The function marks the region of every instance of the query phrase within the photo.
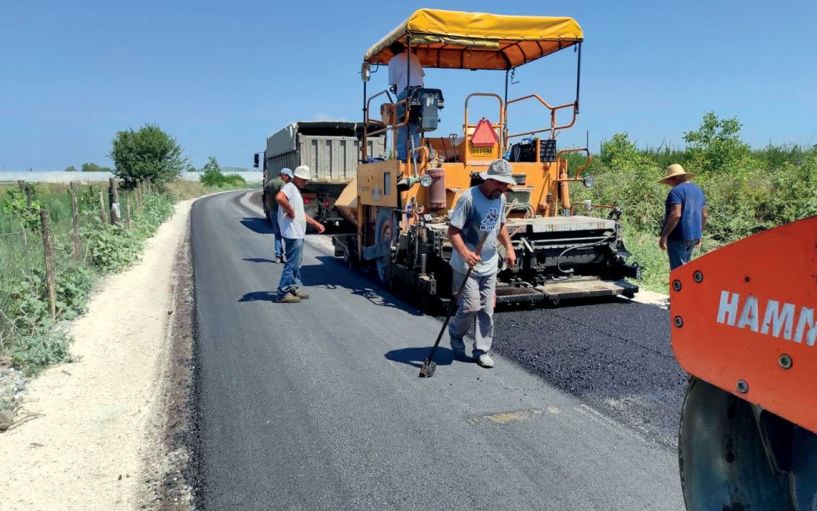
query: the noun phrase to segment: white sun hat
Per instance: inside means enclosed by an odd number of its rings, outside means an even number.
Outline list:
[[[297,167],[294,171],[294,177],[300,178],[306,180],[310,180],[311,178],[310,168],[306,165],[302,165]]]

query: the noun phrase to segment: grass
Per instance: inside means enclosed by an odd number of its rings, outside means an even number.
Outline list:
[[[119,226],[113,226],[99,217],[99,191],[107,204],[107,186],[102,184],[80,185],[76,187],[79,205],[81,253],[77,261],[72,256],[72,206],[67,184],[32,184],[34,201],[30,209],[16,184],[0,184],[0,364],[5,360],[33,375],[51,364],[70,360],[70,341],[62,326],[85,311],[93,287],[101,276],[127,268],[140,257],[144,240],[151,236],[162,222],[171,216],[175,202],[238,187],[229,185],[220,187],[206,186],[198,182],[177,181],[170,183],[162,190],[145,196],[141,205],[137,203],[135,191],[120,190],[119,197],[123,219]],[[38,211],[40,207],[48,211],[54,249],[57,290],[57,321],[51,319],[44,282],[44,258]],[[132,225],[129,230],[125,224],[125,212],[129,204],[132,212]]]

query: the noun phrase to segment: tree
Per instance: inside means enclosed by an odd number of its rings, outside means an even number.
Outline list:
[[[729,119],[719,119],[714,112],[707,112],[703,117],[701,125],[698,130],[684,133],[684,139],[688,146],[688,154],[693,165],[699,169],[716,172],[729,168],[739,167],[748,158],[751,148],[740,139],[741,124],[736,117]]]
[[[208,186],[218,186],[224,179],[220,166],[214,157],[210,156],[207,162],[202,169],[202,173],[200,177],[200,182]]]
[[[77,168],[72,165],[69,166],[65,168],[65,172],[77,172]]]
[[[220,166],[215,158],[210,156],[207,162],[202,169],[202,173],[200,177],[200,182],[206,186],[218,187],[225,186],[239,186],[245,184],[245,180],[239,175],[225,175],[223,174]]]
[[[630,170],[648,165],[654,166],[654,162],[649,162],[637,148],[635,142],[630,140],[627,133],[615,133],[610,140],[606,140],[602,143],[599,158],[608,168],[621,170],[622,169]]]
[[[187,162],[182,155],[182,150],[174,138],[165,133],[157,125],[147,124],[137,131],[130,130],[118,132],[113,142],[113,148],[109,156],[114,162],[115,168],[112,172],[124,181],[125,187],[134,187],[137,182],[149,179],[156,184],[162,184],[173,180],[183,171]]]

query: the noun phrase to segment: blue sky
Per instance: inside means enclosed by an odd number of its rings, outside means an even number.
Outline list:
[[[583,1],[559,2],[520,0],[499,3],[478,0],[422,2],[355,1],[351,2],[199,1],[0,1],[0,170],[57,170],[89,161],[109,165],[108,153],[115,132],[154,122],[177,139],[194,165],[201,166],[211,154],[227,166],[250,166],[252,153],[263,149],[266,136],[291,121],[333,118],[356,120],[360,117],[362,90],[358,72],[364,51],[418,7],[503,13],[575,17],[584,29],[581,117],[575,129],[560,135],[561,145],[583,145],[588,130],[592,149],[615,132],[626,132],[641,145],[683,144],[683,132],[697,128],[704,112],[711,110],[722,117],[737,116],[743,124],[743,139],[755,146],[786,143],[817,144],[817,25],[817,3],[813,0],[770,1]],[[537,92],[551,102],[571,101],[574,92],[575,54],[566,51],[520,68],[511,97]],[[444,90],[446,102],[440,133],[461,130],[463,97],[470,91],[502,92],[502,73],[427,69],[426,84]],[[509,113],[516,127],[537,127],[545,122],[533,109]],[[385,87],[386,69],[373,75],[371,88]],[[495,109],[488,102],[483,106],[490,115]]]

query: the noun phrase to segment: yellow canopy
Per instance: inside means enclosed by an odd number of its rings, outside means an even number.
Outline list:
[[[582,29],[574,19],[567,17],[541,17],[500,15],[429,9],[419,9],[365,53],[364,60],[371,64],[387,64],[393,55],[389,47],[395,40],[406,44],[408,37],[423,67],[474,69],[510,69],[581,42],[583,38]]]

